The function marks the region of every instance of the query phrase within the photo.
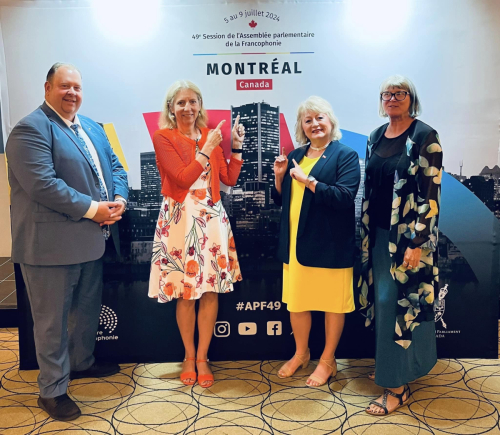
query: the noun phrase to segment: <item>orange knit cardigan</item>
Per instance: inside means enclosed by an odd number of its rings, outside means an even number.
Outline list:
[[[161,192],[164,196],[173,198],[176,202],[183,202],[190,188],[205,169],[195,158],[195,141],[183,135],[176,129],[161,129],[154,132],[153,141],[156,156],[156,160],[160,175],[162,187]],[[229,186],[234,186],[237,181],[243,161],[231,157],[229,165],[225,158],[222,149],[219,145],[212,152],[209,159],[212,170],[212,181],[211,185],[213,202],[220,201],[220,181]],[[200,150],[205,146],[209,128],[201,128],[202,136],[198,143]]]

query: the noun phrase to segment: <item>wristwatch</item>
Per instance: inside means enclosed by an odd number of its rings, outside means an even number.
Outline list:
[[[310,175],[307,178],[308,182],[306,187],[308,187],[309,189],[310,184],[315,181],[316,181],[315,177],[314,177]]]
[[[116,198],[115,201],[121,202],[124,206],[124,211],[128,210],[127,209],[127,202],[124,198],[118,197],[120,198]]]

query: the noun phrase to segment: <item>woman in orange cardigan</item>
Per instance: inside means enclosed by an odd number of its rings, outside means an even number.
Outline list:
[[[232,131],[232,154],[228,164],[220,146],[222,135],[220,129],[224,121],[211,131],[206,128],[207,118],[200,90],[192,83],[184,80],[175,82],[168,90],[159,123],[160,129],[154,135],[153,140],[157,163],[161,179],[163,200],[155,232],[149,289],[149,296],[163,304],[177,298],[176,316],[185,349],[185,354],[180,379],[186,385],[193,385],[198,377],[199,385],[206,388],[213,384],[214,378],[209,366],[207,356],[218,311],[218,294],[233,291],[233,283],[242,279],[233,236],[228,217],[220,199],[220,181],[229,186],[235,185],[242,166],[242,146],[245,134],[244,126],[239,124],[239,115],[236,119]],[[199,342],[196,350],[194,340],[196,318],[195,301],[200,300],[198,315]]]

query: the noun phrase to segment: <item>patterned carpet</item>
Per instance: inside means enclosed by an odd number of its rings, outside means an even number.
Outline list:
[[[178,379],[180,364],[124,364],[119,374],[103,380],[90,379],[71,381],[69,395],[77,402],[84,415],[74,422],[64,423],[54,421],[37,407],[36,371],[19,372],[17,334],[16,329],[0,329],[0,435],[27,434],[195,434],[206,435],[290,434],[303,435],[344,434],[349,435],[454,434],[500,434],[499,421],[500,395],[500,360],[440,360],[431,373],[411,385],[412,395],[409,405],[386,417],[370,417],[364,411],[368,401],[377,397],[382,391],[368,379],[367,374],[373,370],[373,360],[339,360],[339,373],[326,385],[320,388],[305,388],[304,381],[314,368],[313,364],[288,380],[279,379],[276,374],[281,362],[277,361],[256,362],[252,361],[217,363],[212,365],[216,381],[211,389],[183,386]]]

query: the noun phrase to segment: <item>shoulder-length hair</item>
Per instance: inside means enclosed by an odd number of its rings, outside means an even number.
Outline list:
[[[317,96],[311,96],[299,105],[297,112],[297,119],[295,127],[295,134],[296,140],[299,144],[303,145],[309,142],[309,140],[305,134],[302,127],[302,119],[307,112],[310,112],[315,114],[322,113],[327,115],[332,125],[332,130],[330,136],[330,141],[340,140],[342,136],[339,126],[339,122],[333,111],[332,107],[329,102],[322,98]]]
[[[414,118],[420,115],[422,110],[420,101],[415,86],[410,79],[404,76],[400,75],[393,75],[386,79],[380,86],[380,94],[386,91],[390,88],[399,88],[403,89],[409,93],[410,99],[409,116]],[[383,104],[381,96],[379,98],[379,115],[382,117],[386,117],[388,116],[383,107]]]
[[[203,101],[200,89],[193,83],[187,80],[178,80],[171,85],[168,89],[165,97],[159,121],[159,125],[160,129],[168,128],[171,129],[177,128],[177,123],[174,114],[171,112],[178,92],[184,89],[192,90],[197,95],[200,106],[200,112],[195,122],[197,127],[206,127],[208,119],[207,113],[203,105]]]

